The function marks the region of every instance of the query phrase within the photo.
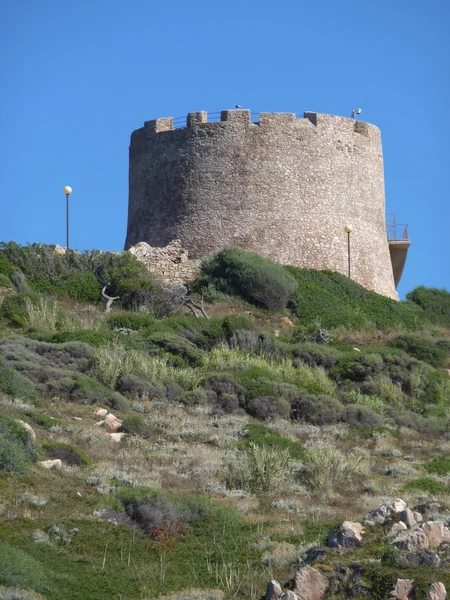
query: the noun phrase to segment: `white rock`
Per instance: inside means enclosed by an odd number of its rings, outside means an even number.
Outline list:
[[[125,434],[122,432],[117,432],[115,433],[110,433],[108,434],[111,440],[115,442],[120,442],[122,438]]]
[[[447,594],[446,589],[443,583],[439,582],[434,582],[436,583],[432,583],[429,591],[428,596],[429,600],[446,600],[447,598]]]
[[[32,427],[27,423],[22,420],[18,419],[16,419],[16,422],[20,425],[25,429],[26,429],[29,434],[30,438],[34,441],[36,440],[36,435]]]
[[[413,589],[414,584],[414,580],[404,579],[397,579],[396,583],[393,590],[391,592],[389,597],[393,600],[402,600],[407,599],[411,597],[410,595]]]
[[[283,595],[282,589],[280,584],[275,580],[271,580],[267,585],[265,597],[265,600],[279,600]]]
[[[98,417],[103,417],[107,415],[108,413],[107,409],[101,408],[96,408],[94,412],[94,415]]]
[[[111,413],[110,413],[106,415],[104,422],[106,426],[110,431],[115,432],[122,426],[123,421],[119,419]]]
[[[295,587],[294,592],[299,600],[320,600],[324,595],[328,587],[328,579],[317,570],[309,566],[299,568],[295,575]]]
[[[43,468],[50,470],[60,470],[62,467],[62,463],[61,459],[56,459],[52,460],[49,460],[41,461],[37,464]]]

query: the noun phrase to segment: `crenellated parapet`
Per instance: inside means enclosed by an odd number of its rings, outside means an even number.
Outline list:
[[[344,225],[351,224],[352,277],[366,287],[394,298],[396,294],[385,229],[384,181],[380,130],[376,126],[350,118],[311,112],[299,117],[294,113],[265,112],[254,114],[244,108],[212,113],[204,111],[191,112],[183,119],[168,117],[148,121],[132,134],[130,149],[129,208],[126,249],[142,241],[161,248],[178,238],[194,259],[202,259],[229,245],[237,245],[259,253],[283,264],[347,272],[347,240]]]
[[[305,112],[302,118],[297,117],[295,113],[263,112],[256,114],[246,109],[235,109],[231,110],[224,110],[219,113],[214,113],[210,117],[206,111],[190,112],[180,126],[181,117],[177,119],[177,125],[173,117],[167,117],[146,121],[144,125],[145,131],[157,133],[182,129],[193,129],[198,127],[219,128],[230,125],[246,128],[283,128],[290,127],[294,128],[307,127],[311,124],[317,128],[328,129],[332,128],[350,133],[358,133],[364,135],[379,135],[379,129],[372,125],[355,119],[311,112]]]

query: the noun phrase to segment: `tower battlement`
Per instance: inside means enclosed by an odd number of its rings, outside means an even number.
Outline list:
[[[397,298],[385,229],[384,179],[380,130],[375,125],[348,118],[306,111],[300,119],[295,113],[263,112],[255,115],[248,110],[234,109],[210,114],[204,111],[191,112],[183,119],[168,117],[151,120],[132,133],[130,146],[129,209],[126,249],[142,240],[153,246],[164,246],[178,238],[193,258],[206,258],[227,245],[236,245],[259,253],[282,264],[347,272],[346,224],[352,224],[352,277],[367,288]]]

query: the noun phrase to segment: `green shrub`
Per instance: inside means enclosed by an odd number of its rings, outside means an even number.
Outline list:
[[[156,319],[152,316],[141,314],[127,313],[120,313],[109,315],[107,319],[107,324],[110,329],[119,329],[123,328],[130,329],[134,331],[137,331],[144,328],[151,328],[155,325]]]
[[[5,276],[9,278],[15,270],[16,268],[6,257],[3,253],[4,252],[0,252],[0,274]]]
[[[14,287],[12,282],[10,278],[7,276],[1,273],[0,274],[0,287],[12,288]]]
[[[178,396],[177,400],[182,403],[189,406],[192,405],[203,405],[208,403],[210,396],[207,391],[201,388],[195,388],[195,389],[183,392]]]
[[[89,329],[84,330],[80,329],[81,330],[69,331],[63,331],[55,333],[47,337],[46,341],[50,343],[61,344],[69,342],[79,341],[94,347],[99,347],[112,342],[115,338],[114,334],[107,332],[102,332]]]
[[[422,361],[426,362],[435,367],[441,367],[446,363],[447,353],[445,348],[439,346],[435,341],[422,337],[411,335],[401,335],[390,340],[389,345],[403,350],[407,353]]]
[[[47,591],[45,570],[40,562],[19,548],[13,546],[3,541],[0,541],[0,583],[10,587],[26,588],[43,592]]]
[[[345,420],[345,407],[339,401],[332,397],[328,396],[320,396],[302,395],[293,405],[291,415],[294,420],[307,422],[318,426],[336,423]]]
[[[154,431],[152,427],[141,417],[137,415],[130,415],[124,417],[122,425],[122,430],[126,433],[139,436],[145,439],[150,439],[154,438]]]
[[[26,327],[27,312],[26,299],[37,300],[35,295],[30,296],[29,294],[20,292],[15,294],[11,294],[5,297],[0,307],[0,316],[7,321],[8,325],[15,327]]]
[[[288,418],[290,414],[290,404],[283,398],[271,396],[257,396],[247,401],[246,410],[251,416],[260,420],[272,420],[278,418]]]
[[[56,442],[42,442],[42,447],[47,456],[52,459],[59,459],[63,462],[71,465],[83,467],[90,465],[92,461],[88,455],[83,450],[72,444]]]
[[[348,380],[357,382],[362,381],[370,377],[383,371],[385,364],[383,358],[380,354],[368,352],[359,353],[355,352],[348,352],[342,357],[330,371],[330,376],[337,380]]]
[[[99,282],[92,271],[86,271],[73,271],[69,272],[63,281],[61,287],[61,291],[70,297],[80,302],[98,302],[101,298],[101,286]]]
[[[383,423],[383,418],[370,409],[369,407],[356,404],[350,404],[345,407],[345,413],[342,420],[351,425],[358,425],[364,427],[374,428],[381,427]]]
[[[287,450],[293,460],[302,460],[305,455],[305,451],[303,447],[299,442],[293,441],[281,435],[261,424],[250,423],[247,427],[245,440],[238,442],[238,447],[248,447],[250,443],[256,444],[260,446],[266,446],[277,450]]]
[[[35,460],[37,456],[36,448],[27,430],[13,419],[4,415],[0,415],[0,471],[24,473],[31,461]]]
[[[219,292],[236,295],[253,304],[271,310],[281,310],[285,307],[295,287],[295,283],[292,277],[279,265],[254,253],[232,246],[221,251],[212,260],[202,263],[202,275],[197,286],[198,290],[213,284]]]
[[[423,286],[419,286],[406,295],[407,300],[421,307],[429,319],[435,323],[446,326],[450,326],[450,294],[446,289],[428,288]]]
[[[346,481],[361,473],[361,456],[355,455],[347,456],[336,447],[326,441],[320,440],[315,443],[314,447],[308,450],[303,462],[303,468],[300,475],[302,481],[314,490],[321,489],[331,490],[336,485]]]
[[[427,321],[427,316],[418,306],[410,302],[398,302],[370,291],[343,275],[329,271],[318,271],[311,269],[301,269],[294,267],[285,267],[288,272],[297,280],[297,287],[290,302],[290,306],[300,321],[300,325],[310,325],[318,318],[324,328],[329,328],[341,326],[350,329],[363,330],[376,328],[385,330],[401,327],[412,330],[421,328]]]
[[[147,341],[149,344],[162,349],[166,352],[183,358],[188,364],[193,365],[199,364],[201,353],[195,345],[181,336],[171,332],[154,332],[147,337]]]
[[[29,400],[34,401],[37,397],[37,392],[26,378],[12,368],[8,367],[3,357],[0,357],[0,391],[11,396],[25,400]]]
[[[450,457],[441,457],[430,460],[426,463],[422,465],[422,468],[428,472],[443,476],[450,474]]]
[[[408,492],[412,492],[416,491],[427,492],[433,495],[446,494],[450,493],[450,486],[447,486],[436,480],[431,478],[424,477],[411,480],[407,484],[402,487],[403,491]]]
[[[315,367],[320,366],[328,370],[332,368],[338,361],[341,355],[339,351],[333,347],[312,342],[306,342],[288,346],[288,351],[290,355],[300,360],[304,363],[311,367]]]

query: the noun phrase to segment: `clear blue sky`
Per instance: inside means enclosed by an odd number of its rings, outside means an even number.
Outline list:
[[[450,4],[449,0],[297,0],[261,1],[151,0],[3,0],[0,10],[0,99],[2,138],[0,162],[1,240],[65,244],[65,198],[61,188],[71,184],[71,246],[80,249],[122,250],[125,239],[127,215],[128,146],[130,133],[152,117],[181,116],[192,110],[218,111],[239,104],[254,111],[290,111],[301,115],[306,110],[349,116],[352,108],[362,107],[362,118],[381,127],[384,151],[387,211],[396,213],[398,222],[407,223],[413,244],[399,291],[402,295],[417,285],[450,288]]]

